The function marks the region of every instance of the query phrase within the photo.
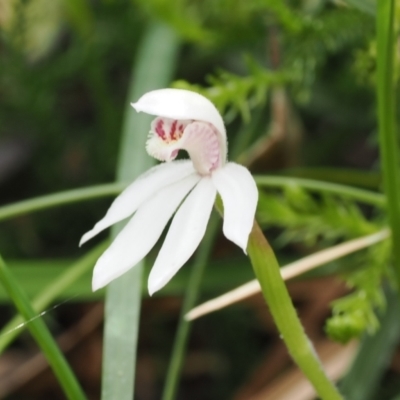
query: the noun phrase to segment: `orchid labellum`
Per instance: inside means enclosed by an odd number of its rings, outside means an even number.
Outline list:
[[[152,268],[149,278],[148,286],[150,295],[162,288],[188,260],[197,248],[204,235],[217,193],[221,196],[224,208],[223,234],[246,252],[248,239],[253,223],[258,196],[256,185],[249,171],[241,165],[227,161],[227,143],[225,127],[221,116],[215,107],[208,99],[191,91],[175,89],[162,89],[146,93],[137,102],[132,104],[136,111],[156,116],[152,123],[146,148],[149,154],[159,160],[164,162],[150,169],[140,176],[117,197],[103,218],[88,232],[80,239],[82,244],[113,224],[130,217],[129,221],[97,262],[94,269],[92,285],[95,291],[123,274],[142,260],[157,242],[169,220],[174,216],[164,242]],[[186,150],[191,160],[174,161],[181,149]]]

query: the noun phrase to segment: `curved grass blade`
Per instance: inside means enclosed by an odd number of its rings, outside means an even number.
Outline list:
[[[279,175],[311,179],[352,186],[366,189],[377,190],[380,188],[382,179],[379,172],[348,168],[312,167],[299,167],[297,168],[290,168],[279,171]]]
[[[0,207],[0,221],[38,211],[65,205],[107,197],[118,195],[127,185],[130,180],[126,177],[126,182],[124,181],[71,190],[38,197],[7,205]],[[317,192],[321,192],[335,194],[372,205],[381,206],[385,205],[385,198],[383,194],[367,190],[354,188],[346,185],[330,183],[312,179],[305,179],[296,177],[276,176],[267,176],[259,175],[254,177],[259,187],[284,187],[290,185],[297,185],[303,188]],[[145,159],[142,152],[139,158],[135,158],[133,162],[137,163],[141,158]],[[136,125],[140,127],[133,131],[139,132],[139,128],[145,131],[148,127]],[[137,117],[142,117],[146,118],[146,116],[141,115]]]
[[[58,277],[45,288],[31,301],[32,307],[36,314],[41,312],[47,308],[58,296],[83,276],[82,275],[93,267],[97,259],[107,247],[110,242],[106,241],[97,246],[87,254],[69,267]],[[17,329],[23,322],[24,320],[21,316],[16,316],[0,330],[0,355],[7,347],[27,326],[26,324]]]
[[[313,191],[318,192],[334,194],[347,198],[380,207],[385,206],[385,197],[380,193],[375,192],[350,186],[327,182],[309,179],[278,176],[256,176],[254,178],[258,187],[282,187],[294,185]]]
[[[185,353],[187,342],[189,335],[192,322],[185,319],[186,313],[193,307],[197,300],[204,271],[211,252],[220,223],[218,219],[213,215],[207,227],[207,231],[197,252],[188,283],[186,289],[177,331],[175,338],[171,359],[168,367],[166,379],[162,397],[163,400],[171,400],[176,398],[176,394]]]
[[[33,212],[64,205],[106,197],[118,195],[127,185],[123,183],[112,183],[110,184],[99,185],[78,189],[70,190],[38,197],[18,202],[0,207],[0,221],[27,214]]]
[[[32,307],[29,299],[23,291],[0,256],[0,280],[20,314],[24,317],[26,321],[30,321],[28,328],[42,350],[54,372],[64,391],[68,399],[73,400],[85,400],[86,397],[68,364],[42,319],[37,317],[37,314]]]

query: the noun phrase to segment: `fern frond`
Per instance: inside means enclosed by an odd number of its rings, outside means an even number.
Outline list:
[[[220,71],[215,75],[208,75],[207,80],[210,85],[209,87],[204,87],[181,80],[174,82],[172,87],[191,90],[199,93],[211,100],[225,117],[227,121],[232,120],[239,112],[246,123],[250,121],[250,111],[255,108],[265,103],[271,86],[277,86],[289,83],[296,79],[293,75],[284,71],[272,71],[262,67],[249,57],[246,57],[246,63],[250,74],[246,76],[237,75],[226,71]]]

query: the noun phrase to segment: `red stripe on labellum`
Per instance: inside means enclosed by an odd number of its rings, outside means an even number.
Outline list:
[[[192,161],[195,168],[200,175],[208,175],[221,166],[221,151],[218,130],[211,124],[203,121],[177,120],[168,118],[158,117],[152,121],[150,135],[146,145],[147,150],[150,155],[161,161],[171,161],[176,158],[180,149],[187,151]]]
[[[158,119],[155,129],[155,131],[159,137],[163,140],[166,140],[166,134],[163,127],[164,123],[165,122],[161,119]]]
[[[173,140],[177,140],[178,138],[176,134],[177,132],[176,133],[177,122],[179,121],[175,120],[174,120],[171,126],[170,133],[170,139]]]

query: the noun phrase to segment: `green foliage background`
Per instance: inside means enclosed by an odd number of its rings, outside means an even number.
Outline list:
[[[148,21],[158,20],[172,27],[182,41],[174,86],[194,90],[211,99],[222,113],[228,125],[230,143],[240,143],[231,149],[234,156],[246,161],[252,149],[272,138],[276,121],[274,113],[274,94],[281,89],[285,93],[286,105],[291,111],[289,122],[294,122],[301,137],[291,150],[292,162],[281,160],[277,154],[271,165],[260,160],[251,167],[262,174],[289,173],[380,190],[377,149],[374,86],[376,82],[376,53],[374,5],[371,1],[352,0],[347,2],[248,0],[100,0],[92,2],[77,0],[47,0],[0,0],[1,19],[0,78],[0,149],[11,156],[0,177],[1,203],[6,203],[46,193],[110,181],[114,179],[123,113],[134,55]],[[271,235],[281,259],[293,258],[293,248],[299,242],[313,250],[372,233],[387,226],[385,209],[370,206],[336,196],[312,193],[295,185],[260,192],[258,215],[260,223]],[[385,293],[391,286],[390,243],[385,242],[322,269],[320,274],[337,274],[353,289],[349,295],[332,303],[332,316],[326,324],[326,332],[335,339],[344,343],[354,337],[376,333],[387,305]],[[62,270],[65,260],[83,254],[77,247],[78,238],[101,216],[109,201],[99,200],[94,203],[70,206],[65,210],[53,210],[3,223],[0,227],[0,243],[2,254],[7,258],[13,258],[16,271],[21,260],[40,270],[32,260],[57,258],[56,267]],[[217,293],[244,281],[243,265],[247,262],[238,254],[216,261],[224,275],[228,267],[232,275],[216,285],[212,272],[205,277],[204,287],[205,293]],[[165,292],[182,294],[185,278],[184,273]],[[232,359],[254,359],[259,348],[255,345],[245,356],[238,348]],[[231,389],[226,382],[212,395],[226,397]],[[227,312],[225,322],[228,330],[236,317]],[[83,287],[79,293],[82,298],[94,298]],[[250,333],[242,329],[243,341],[251,342]],[[238,318],[245,324],[254,324],[244,315]],[[375,398],[390,399],[382,394],[378,387]],[[357,173],[347,173],[344,168],[357,168]],[[237,375],[247,373],[244,367],[237,370]],[[24,285],[33,293],[32,285],[27,281]]]

